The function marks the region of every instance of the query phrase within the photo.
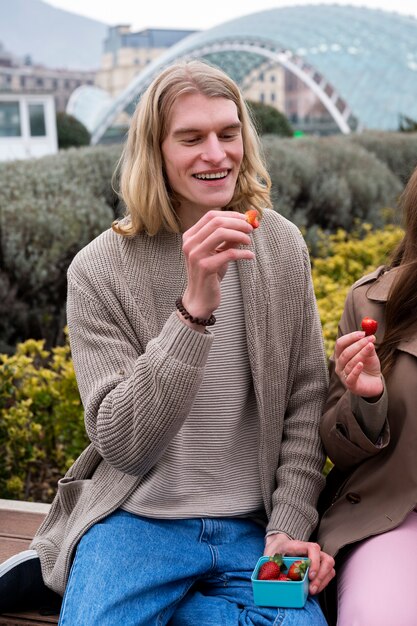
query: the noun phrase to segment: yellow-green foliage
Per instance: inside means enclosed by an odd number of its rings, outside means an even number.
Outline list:
[[[14,356],[0,355],[0,497],[44,501],[50,501],[54,494],[54,482],[65,472],[87,443],[83,420],[83,412],[77,387],[68,344],[54,348],[50,351],[45,350],[43,341],[29,340],[18,345]]]
[[[332,353],[337,335],[337,328],[343,309],[346,296],[350,286],[361,277],[387,262],[389,256],[404,234],[401,228],[393,226],[388,226],[383,230],[372,230],[371,225],[364,225],[360,230],[350,234],[342,230],[338,230],[336,234],[328,235],[322,234],[318,246],[319,253],[312,261],[312,274],[323,331],[326,350],[329,357]]]

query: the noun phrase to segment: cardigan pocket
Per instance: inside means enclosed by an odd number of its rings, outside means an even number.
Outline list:
[[[86,491],[90,489],[92,483],[91,479],[78,480],[70,476],[62,478],[58,482],[58,496],[63,509],[68,516],[70,516],[80,499],[86,495]]]

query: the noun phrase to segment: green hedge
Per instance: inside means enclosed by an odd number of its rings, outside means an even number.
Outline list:
[[[391,172],[395,174],[402,184],[406,183],[417,164],[417,132],[407,133],[392,133],[378,132],[374,131],[350,136],[349,139],[354,145],[359,145],[376,156],[381,161],[387,165]]]
[[[18,342],[28,338],[45,338],[49,346],[61,341],[65,317],[66,270],[75,253],[110,225],[115,215],[117,202],[110,183],[112,172],[120,153],[120,148],[85,148],[69,150],[54,156],[28,161],[19,161],[0,164],[0,352],[10,352]]]
[[[276,209],[307,231],[319,227],[325,230],[335,231],[338,227],[350,231],[357,221],[367,222],[379,228],[396,217],[393,211],[385,211],[389,207],[394,207],[402,188],[401,182],[393,172],[373,154],[344,137],[316,138],[278,140],[266,136],[263,142],[266,159],[273,184],[273,194]]]
[[[16,344],[28,338],[45,339],[47,348],[62,342],[65,321],[66,270],[74,255],[98,234],[109,227],[114,217],[120,214],[117,197],[111,187],[111,178],[121,150],[120,146],[68,149],[55,156],[35,160],[0,163],[0,352],[13,353]],[[319,228],[334,233],[339,227],[349,231],[358,222],[366,222],[378,227],[398,220],[394,209],[405,179],[417,160],[417,142],[415,133],[371,133],[358,136],[322,138],[284,139],[274,136],[263,136],[262,140],[273,183],[274,208],[301,227],[313,249]]]

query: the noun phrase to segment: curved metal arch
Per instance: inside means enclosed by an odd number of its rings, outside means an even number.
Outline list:
[[[158,59],[152,63],[131,82],[106,111],[97,124],[91,136],[91,144],[97,144],[115,117],[124,111],[127,106],[145,90],[157,74],[174,62],[196,58],[202,58],[213,53],[232,52],[239,52],[250,53],[279,64],[298,77],[303,83],[307,85],[320,100],[343,134],[348,134],[352,131],[348,122],[351,115],[351,109],[327,80],[311,66],[288,50],[277,50],[275,46],[269,42],[257,40],[241,39],[235,37],[232,39],[224,40],[199,46],[175,57],[169,54],[164,55],[164,59]]]

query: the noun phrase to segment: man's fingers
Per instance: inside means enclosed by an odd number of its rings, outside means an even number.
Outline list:
[[[242,214],[235,212],[231,212],[209,211],[195,224],[184,233],[183,239],[186,244],[191,240],[199,241],[200,242],[207,238],[211,232],[221,227],[224,227],[235,230],[240,230],[243,232],[250,233],[253,231],[253,227],[245,220]]]

